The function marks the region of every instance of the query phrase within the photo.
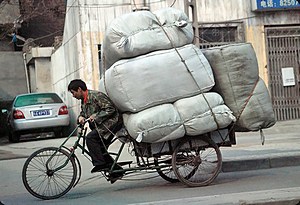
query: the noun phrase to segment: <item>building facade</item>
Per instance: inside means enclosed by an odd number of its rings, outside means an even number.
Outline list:
[[[268,86],[273,103],[277,119],[284,120],[300,118],[299,92],[300,46],[300,3],[296,0],[253,0],[249,1],[233,0],[224,1],[198,0],[134,0],[105,0],[101,1],[93,0],[71,0],[67,2],[65,25],[62,45],[51,56],[52,89],[63,97],[71,109],[71,114],[76,116],[79,110],[79,102],[73,99],[71,95],[67,93],[67,85],[73,78],[80,78],[86,81],[89,89],[99,89],[99,81],[103,71],[101,67],[101,45],[103,41],[106,28],[113,19],[121,15],[138,10],[145,10],[153,11],[172,6],[186,12],[193,23],[195,38],[195,44],[204,49],[209,47],[233,43],[248,42],[252,43],[257,56],[260,76]]]

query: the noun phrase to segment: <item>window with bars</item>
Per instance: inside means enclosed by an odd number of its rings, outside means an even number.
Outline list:
[[[204,25],[206,26],[201,25],[198,27],[199,31],[199,38],[200,48],[202,49],[217,46],[219,46],[232,43],[243,42],[244,37],[242,32],[241,31],[242,24],[237,24],[235,25],[210,25],[212,26]]]

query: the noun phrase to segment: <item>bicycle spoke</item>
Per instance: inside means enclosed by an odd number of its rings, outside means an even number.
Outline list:
[[[69,153],[63,150],[59,150],[56,148],[49,147],[51,148],[44,148],[33,153],[26,161],[23,168],[22,176],[25,187],[30,193],[36,197],[43,199],[52,199],[57,198],[63,195],[69,191],[72,187],[76,180],[77,172],[77,167],[74,158],[70,158]],[[47,170],[46,166],[47,162],[49,170]]]

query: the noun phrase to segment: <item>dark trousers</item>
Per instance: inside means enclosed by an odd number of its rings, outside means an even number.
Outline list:
[[[94,129],[86,135],[86,143],[90,153],[91,159],[92,157],[92,162],[94,166],[108,164],[108,163],[112,163],[113,161],[112,157],[108,154],[105,148],[103,143],[108,144],[105,140],[104,138],[102,143],[102,141],[96,129]],[[107,146],[106,148],[108,148],[108,145]]]

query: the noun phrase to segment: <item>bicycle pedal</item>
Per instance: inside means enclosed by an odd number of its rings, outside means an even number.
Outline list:
[[[120,162],[116,163],[120,166],[129,165],[134,161],[122,161],[124,162]]]

